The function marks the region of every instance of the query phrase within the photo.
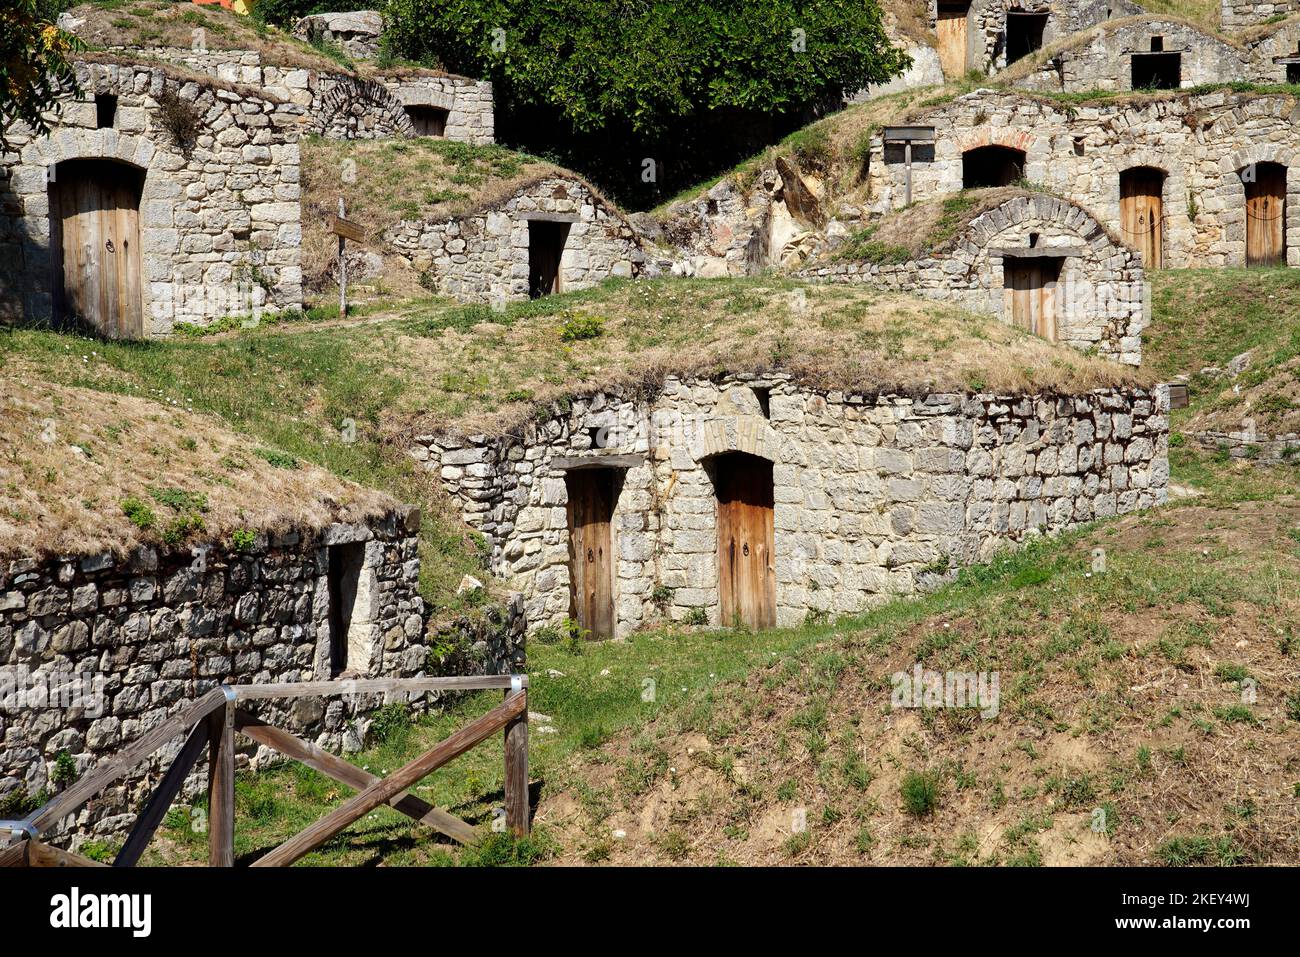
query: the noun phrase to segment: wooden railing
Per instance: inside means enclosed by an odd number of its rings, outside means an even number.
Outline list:
[[[315,823],[253,862],[252,866],[290,865],[377,807],[386,805],[460,842],[475,843],[478,833],[466,822],[408,792],[422,778],[499,732],[505,731],[505,826],[518,837],[528,833],[530,814],[528,792],[527,675],[471,677],[395,678],[220,686],[198,698],[20,821],[0,821],[0,866],[104,866],[81,855],[45,844],[41,836],[174,738],[187,733],[186,741],[141,811],[112,866],[135,866],[205,747],[208,754],[208,853],[210,866],[233,866],[235,734],[239,733],[354,789],[358,793]],[[240,702],[320,696],[488,689],[504,689],[505,701],[383,779],[262,720],[240,707]]]

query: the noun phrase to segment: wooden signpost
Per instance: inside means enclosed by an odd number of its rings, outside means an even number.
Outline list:
[[[338,203],[338,214],[331,221],[331,232],[338,237],[338,272],[340,292],[339,309],[340,317],[347,317],[347,297],[346,293],[347,275],[345,243],[349,239],[358,242],[364,241],[364,231],[360,224],[346,219],[344,199],[340,195]]]

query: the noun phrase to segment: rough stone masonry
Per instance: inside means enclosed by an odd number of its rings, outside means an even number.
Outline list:
[[[653,397],[597,393],[575,401],[569,412],[530,423],[514,436],[418,436],[411,452],[459,502],[465,521],[489,540],[493,572],[523,594],[529,627],[558,626],[571,612],[566,470],[606,462],[625,470],[613,514],[616,628],[620,636],[665,617],[678,620],[700,614],[719,624],[717,509],[709,462],[727,452],[744,452],[773,463],[777,625],[794,626],[811,616],[856,613],[880,601],[944,580],[957,566],[985,558],[1006,543],[1164,502],[1168,480],[1167,390],[1117,389],[1062,396],[973,394],[869,395],[809,390],[781,376],[685,381],[669,377]]]

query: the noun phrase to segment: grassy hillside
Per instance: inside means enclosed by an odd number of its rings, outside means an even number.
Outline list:
[[[1143,340],[1146,360],[1163,379],[1179,374],[1190,375],[1191,408],[1174,416],[1174,428],[1223,431],[1240,429],[1243,418],[1254,418],[1259,432],[1272,434],[1300,431],[1300,386],[1296,385],[1300,362],[1300,279],[1292,269],[1187,270],[1152,273],[1154,323]],[[1249,367],[1235,379],[1225,373],[1201,374],[1206,367],[1225,370],[1231,358],[1250,351]]]

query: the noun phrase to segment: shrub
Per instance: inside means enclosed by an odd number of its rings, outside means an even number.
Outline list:
[[[137,497],[129,497],[122,500],[120,504],[123,512],[130,521],[140,529],[145,530],[151,528],[156,522],[156,516],[150,507]]]
[[[375,741],[381,743],[402,740],[412,727],[412,720],[408,704],[401,702],[390,702],[379,709],[373,717],[370,729]]]
[[[168,85],[158,95],[160,124],[182,153],[188,155],[192,150],[203,128],[203,120],[200,112],[193,102],[181,98],[177,91]]]
[[[909,772],[904,778],[900,788],[904,809],[910,814],[917,817],[929,815],[937,808],[939,796],[939,782],[936,776],[928,772]]]
[[[51,777],[52,782],[59,788],[63,788],[76,781],[78,774],[75,760],[67,750],[61,750],[55,758],[54,767]]]
[[[240,552],[251,550],[254,546],[256,542],[256,533],[249,529],[241,528],[235,530],[232,535],[232,547],[235,551]]]
[[[568,342],[594,339],[603,334],[605,319],[601,316],[574,313],[566,311],[561,326],[560,337],[562,341]]]
[[[267,448],[259,447],[253,450],[256,455],[275,467],[293,471],[300,467],[299,461],[293,456],[288,453],[278,450]]]

